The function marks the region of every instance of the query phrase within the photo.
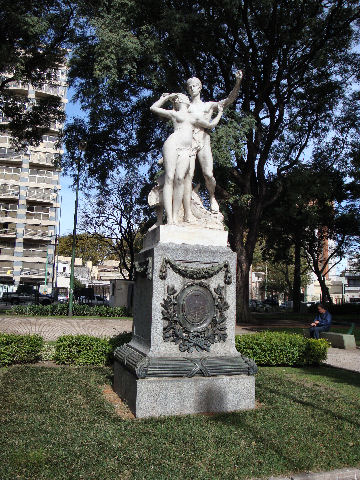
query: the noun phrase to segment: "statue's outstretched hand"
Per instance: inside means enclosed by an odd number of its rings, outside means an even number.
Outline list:
[[[237,70],[235,74],[236,79],[241,80],[242,80],[243,76],[243,71],[241,70]]]

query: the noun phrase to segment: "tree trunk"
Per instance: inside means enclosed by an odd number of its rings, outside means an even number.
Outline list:
[[[249,310],[249,276],[250,266],[246,260],[241,258],[243,256],[238,253],[237,267],[236,280],[236,323],[251,323],[251,314]]]
[[[318,280],[321,287],[322,297],[322,303],[326,304],[327,303],[331,305],[333,303],[331,298],[328,286],[327,287],[325,279],[321,274],[318,276]]]
[[[293,312],[300,312],[301,290],[300,292],[301,286],[301,246],[300,241],[297,239],[295,240],[294,265],[293,291]]]
[[[257,237],[257,228],[258,222],[254,219],[252,227],[244,235],[243,227],[240,220],[243,217],[240,215],[235,215],[235,220],[232,226],[232,233],[231,237],[233,250],[236,252],[237,256],[236,289],[236,323],[249,323],[253,320],[249,309],[249,274]],[[260,214],[258,214],[256,218],[260,219]],[[246,237],[246,243],[244,243],[244,236]]]

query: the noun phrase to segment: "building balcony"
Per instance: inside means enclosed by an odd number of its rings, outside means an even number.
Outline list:
[[[16,236],[16,228],[14,224],[10,225],[12,226],[4,227],[0,224],[0,237],[5,238],[15,238]]]
[[[33,220],[50,221],[50,213],[42,212],[31,212],[27,211],[26,214],[26,220]]]
[[[30,84],[19,81],[13,81],[8,83],[8,88],[12,90],[16,90],[20,92],[28,92],[29,86],[29,85]]]
[[[14,255],[14,247],[2,246],[0,242],[0,254],[2,259],[4,259],[5,255],[7,257],[13,257]]]
[[[36,96],[40,96],[49,95],[58,97],[62,97],[62,98],[66,96],[66,86],[53,84],[54,85],[46,84],[41,85],[43,86],[39,86],[35,87]]]
[[[18,185],[11,185],[3,184],[1,185],[0,186],[0,199],[5,199],[16,200],[19,198],[20,188]]]
[[[31,249],[24,249],[22,255],[25,258],[27,258],[31,259],[36,257],[38,259],[43,259],[45,262],[48,255],[45,249],[37,249],[33,248]]]
[[[25,239],[44,240],[48,240],[51,238],[52,234],[48,232],[49,231],[43,229],[30,226],[26,226],[24,230],[24,237]]]
[[[39,152],[37,151],[35,152],[31,152],[30,158],[29,159],[29,163],[31,166],[35,166],[48,167],[53,168],[54,166],[54,159],[52,154],[47,154],[43,152]]]
[[[21,269],[20,276],[23,277],[30,278],[28,277],[35,278],[44,278],[45,276],[46,269],[44,268],[26,268],[26,267]],[[49,270],[48,268],[47,274],[49,277]]]
[[[17,214],[17,210],[12,210],[4,209],[0,208],[0,222],[9,221],[14,221],[15,218],[16,220]]]
[[[57,195],[58,194],[54,193],[50,190],[46,191],[42,189],[30,188],[27,191],[26,197],[28,201],[43,203],[52,203],[56,201]]]
[[[345,292],[348,293],[360,293],[360,284],[359,286],[355,286],[349,285],[351,286],[345,285]]]
[[[13,268],[8,267],[4,267],[0,266],[0,275],[1,277],[12,278],[13,274]]]
[[[18,173],[4,171],[0,171],[0,181],[4,181],[6,182],[10,181],[18,183],[20,182],[20,172]],[[10,166],[9,168],[11,168]]]
[[[7,151],[9,149],[3,148],[5,151],[1,151],[1,147],[0,149],[0,163],[9,165],[10,164],[20,164],[20,166],[23,160],[24,156],[25,155],[19,154],[17,154],[12,151]]]

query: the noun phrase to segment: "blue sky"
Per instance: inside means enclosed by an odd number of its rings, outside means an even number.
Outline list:
[[[59,229],[61,235],[72,233],[73,229],[75,194],[71,187],[72,183],[72,179],[64,174],[61,174],[61,201],[60,222]],[[79,102],[72,103],[73,91],[70,87],[68,91],[68,102],[66,106],[66,117],[67,121],[71,121],[74,116],[84,116],[84,112],[81,110]],[[79,204],[81,208],[81,193],[80,191],[79,200]]]

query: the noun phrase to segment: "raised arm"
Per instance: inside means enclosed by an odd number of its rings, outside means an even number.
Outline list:
[[[150,108],[151,112],[155,113],[162,117],[169,119],[172,119],[172,110],[168,110],[163,108],[161,108],[165,103],[173,98],[175,94],[164,93],[160,98],[160,99],[155,102]]]
[[[239,69],[235,74],[236,80],[235,85],[233,89],[227,98],[217,103],[221,105],[225,108],[231,104],[237,99],[240,88],[240,86],[243,76],[243,72]]]

